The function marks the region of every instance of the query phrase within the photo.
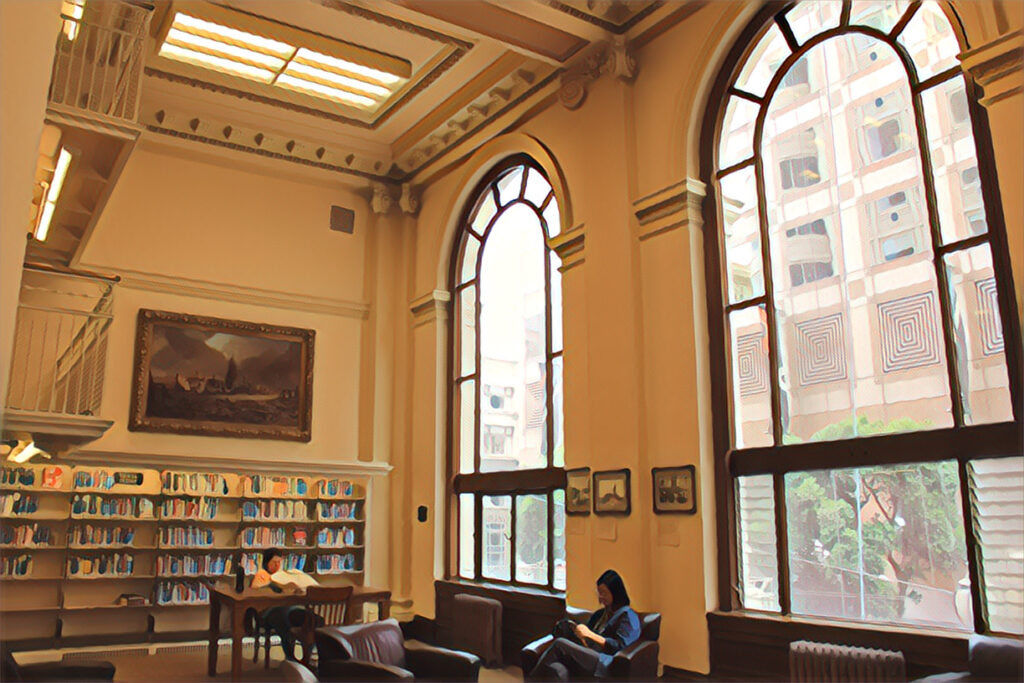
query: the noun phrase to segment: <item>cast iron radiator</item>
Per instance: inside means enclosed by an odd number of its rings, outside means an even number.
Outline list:
[[[856,647],[806,641],[790,642],[789,654],[790,680],[796,683],[825,682],[849,683],[862,682],[906,682],[905,661],[901,652]]]

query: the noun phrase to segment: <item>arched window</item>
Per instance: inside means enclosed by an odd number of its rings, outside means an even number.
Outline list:
[[[964,37],[937,2],[808,2],[766,9],[740,39],[718,85],[722,109],[707,116],[716,133],[703,150],[705,169],[717,201],[716,223],[707,230],[709,307],[719,496],[721,607],[840,619],[1021,634],[1024,597],[1024,511],[1019,332],[986,117],[976,102],[975,87],[958,65]]]
[[[560,260],[547,244],[559,231],[559,209],[552,187],[540,168],[527,157],[516,156],[496,166],[479,185],[461,225],[450,277],[453,306],[449,444],[451,449],[453,505],[457,514],[452,537],[458,541],[451,550],[459,578],[538,586],[565,590],[563,384]]]

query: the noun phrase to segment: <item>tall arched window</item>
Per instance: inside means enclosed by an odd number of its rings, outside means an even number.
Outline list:
[[[496,166],[479,185],[460,227],[450,278],[453,306],[450,406],[452,416],[450,434],[454,523],[456,573],[462,578],[520,585],[538,585],[564,591],[565,579],[562,328],[560,260],[547,244],[559,231],[559,209],[552,187],[540,168],[526,156],[516,156]]]
[[[722,110],[708,115],[716,135],[705,144],[703,163],[717,202],[717,225],[707,230],[709,323],[712,340],[719,496],[721,607],[841,619],[1021,634],[1024,597],[1024,512],[1019,332],[987,123],[971,82],[958,65],[964,37],[937,2],[808,2],[765,9],[740,40],[718,86]]]

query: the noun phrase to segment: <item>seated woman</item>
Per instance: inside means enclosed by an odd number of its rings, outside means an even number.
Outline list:
[[[630,606],[630,600],[621,576],[613,570],[607,570],[597,580],[598,599],[602,607],[591,616],[586,625],[575,625],[575,635],[579,642],[563,637],[557,638],[541,657],[528,677],[531,680],[555,680],[564,681],[581,677],[607,677],[613,654],[637,641],[641,633],[639,616]]]
[[[301,624],[304,617],[304,608],[300,605],[284,605],[265,609],[260,616],[263,623],[279,636],[286,660],[297,661],[294,651],[295,647],[295,641],[291,629],[292,625]],[[275,548],[265,550],[262,561],[262,567],[254,576],[251,584],[253,588],[264,588],[268,587],[279,592],[282,590],[271,582],[271,576],[282,568],[282,552]]]

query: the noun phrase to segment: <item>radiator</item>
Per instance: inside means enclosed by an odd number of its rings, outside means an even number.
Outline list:
[[[804,641],[790,642],[789,655],[790,680],[797,683],[828,682],[906,682],[905,661],[902,653],[891,651]]]

